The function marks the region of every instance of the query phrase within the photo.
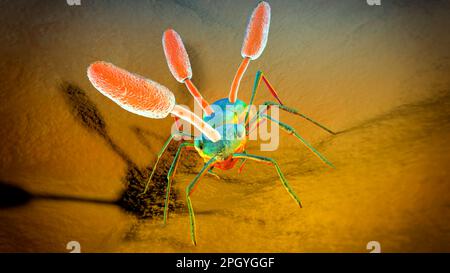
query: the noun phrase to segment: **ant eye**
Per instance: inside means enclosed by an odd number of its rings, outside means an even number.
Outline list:
[[[198,149],[203,149],[204,147],[204,143],[202,142],[200,142],[198,146],[200,148]]]

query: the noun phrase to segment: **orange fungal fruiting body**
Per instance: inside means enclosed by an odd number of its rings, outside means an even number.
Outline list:
[[[164,118],[171,112],[175,105],[175,98],[172,92],[163,85],[124,70],[110,63],[104,62],[95,62],[89,66],[87,74],[94,87],[104,95],[112,100],[126,110],[139,115],[151,118]]]

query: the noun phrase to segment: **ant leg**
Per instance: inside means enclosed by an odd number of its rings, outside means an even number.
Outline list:
[[[184,142],[179,146],[167,175],[167,182],[166,193],[164,209],[163,223],[166,224],[167,217],[168,211],[168,204],[170,195],[171,185],[172,180],[175,175],[176,169],[177,168],[180,156],[183,149],[186,148],[188,149],[194,147],[194,143]]]
[[[253,105],[254,100],[257,92],[260,85],[261,81],[263,81],[269,90],[272,96],[282,105],[283,105],[278,95],[278,94],[264,75],[262,71],[257,71],[255,78],[253,87],[251,97],[249,104],[249,108],[245,117],[245,124],[247,125],[250,112],[250,106]]]
[[[275,106],[279,107],[282,110],[287,112],[301,117],[312,123],[317,126],[324,130],[333,135],[336,135],[336,132],[333,131],[309,117],[301,113],[297,110],[293,108],[274,102],[270,101],[267,101],[263,103],[263,105],[267,105],[268,107]]]
[[[172,134],[171,135],[166,141],[157,156],[157,159],[153,167],[151,174],[148,179],[144,190],[142,194],[146,194],[150,182],[155,172],[157,164],[158,164],[160,159],[166,150],[168,146],[175,136],[188,136],[193,137],[189,134],[188,134],[181,132],[176,132]]]
[[[273,118],[269,115],[263,113],[262,118],[270,120],[276,123],[285,131],[290,134],[295,136],[298,139],[308,148],[322,161],[326,164],[333,168],[335,168],[333,164],[316,150],[311,144],[298,134],[294,128],[284,123]]]
[[[213,166],[216,161],[217,160],[213,157],[206,163],[205,164],[199,173],[194,179],[186,188],[186,197],[188,209],[189,214],[190,224],[191,239],[194,245],[196,245],[196,235],[195,218],[190,196],[194,190],[197,183],[209,169]]]
[[[242,159],[242,161],[240,167],[238,169],[238,173],[239,175],[242,171],[244,167],[247,160],[248,159]],[[246,153],[244,150],[242,153],[246,154]]]
[[[243,159],[241,164],[238,170],[239,175],[242,171],[243,169],[243,167],[244,167],[247,160],[248,159]]]
[[[285,106],[281,101],[276,91],[270,83],[262,71],[258,71],[255,77],[255,80],[249,105],[252,105],[259,86],[262,80],[263,81],[273,97],[278,101],[278,103],[270,101],[266,101],[263,105],[267,105],[269,109],[271,105],[272,106],[277,106],[281,109],[285,111],[299,116],[305,119],[326,131],[331,134],[335,135],[336,133],[309,117],[299,112],[295,109],[290,107]],[[245,120],[245,124],[248,125],[248,121],[250,109],[250,107],[247,113]],[[257,113],[256,118],[259,117]],[[267,108],[264,112],[268,110]],[[258,112],[259,114],[259,109]]]
[[[213,168],[212,166],[212,168],[208,170],[208,174],[209,174],[215,177],[220,180],[220,176],[212,170]]]
[[[274,159],[266,157],[255,155],[239,153],[235,153],[237,154],[233,154],[233,158],[238,158],[247,159],[255,161],[262,163],[265,163],[274,166],[278,174],[283,185],[293,199],[297,202],[300,207],[302,207],[301,201],[284,176],[278,164]]]

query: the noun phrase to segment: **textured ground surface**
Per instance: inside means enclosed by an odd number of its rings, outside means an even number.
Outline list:
[[[240,50],[247,17],[257,2],[250,1],[182,1],[82,1],[82,7],[68,7],[65,1],[0,1],[0,11],[4,22],[0,26],[0,197],[0,251],[66,251],[66,243],[73,240],[80,241],[83,251],[139,252],[244,251],[337,251],[366,252],[367,241],[378,240],[383,251],[450,251],[450,183],[448,166],[450,161],[450,49],[448,1],[383,1],[382,7],[370,7],[363,1],[271,1],[272,21],[267,48],[259,60],[252,63],[241,85],[239,98],[248,101],[255,71],[262,69],[287,103],[342,133],[331,137],[301,120],[282,114],[281,119],[295,127],[335,164],[336,170],[328,169],[294,139],[284,135],[276,152],[260,152],[258,143],[251,143],[249,151],[277,159],[287,178],[303,200],[304,208],[299,209],[281,186],[274,168],[249,162],[240,176],[235,170],[218,173],[222,180],[206,175],[192,198],[197,219],[199,245],[194,248],[190,243],[187,211],[184,207],[183,190],[201,166],[191,154],[175,179],[174,208],[165,228],[160,217],[140,219],[117,205],[117,200],[137,206],[140,213],[159,214],[165,167],[169,165],[170,153],[163,161],[150,197],[144,200],[134,199],[139,186],[125,193],[127,181],[143,181],[158,151],[170,132],[171,120],[151,120],[128,113],[95,91],[86,78],[86,68],[92,61],[105,60],[164,84],[176,94],[178,103],[193,106],[192,100],[185,89],[172,78],[165,62],[161,42],[162,32],[169,27],[176,29],[184,39],[193,66],[194,82],[210,102],[226,96],[240,58]],[[257,103],[269,99],[268,91],[260,91]]]

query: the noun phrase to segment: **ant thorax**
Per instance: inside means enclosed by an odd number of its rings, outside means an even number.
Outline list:
[[[194,144],[196,149],[204,159],[209,159],[215,156],[219,161],[225,160],[237,151],[242,150],[246,142],[245,122],[245,118],[248,108],[246,103],[238,99],[235,103],[231,103],[227,97],[214,102],[211,106],[214,112],[212,115],[204,116],[203,120],[214,128],[222,136],[221,141],[213,142],[205,136],[203,134],[195,139]]]
[[[228,98],[223,98],[213,103],[211,106],[214,112],[210,115],[204,115],[203,120],[214,128],[217,128],[225,124],[238,124],[243,123],[248,110],[248,107],[246,103],[238,99],[235,103],[231,103]]]
[[[227,159],[234,153],[238,151],[242,151],[246,143],[247,138],[245,132],[245,127],[243,123],[237,124],[228,123],[215,128],[221,135],[222,139],[216,142],[213,142],[208,138],[202,134],[194,139],[194,145],[199,154],[205,159],[209,159],[215,156],[218,161],[222,161]]]

